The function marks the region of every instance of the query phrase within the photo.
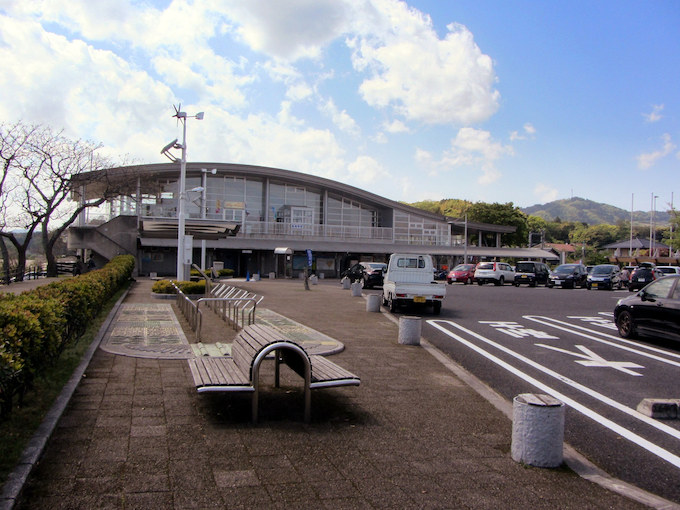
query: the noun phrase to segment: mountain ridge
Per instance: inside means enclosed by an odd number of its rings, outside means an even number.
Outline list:
[[[571,221],[587,223],[588,225],[605,224],[615,225],[620,222],[629,222],[631,217],[631,211],[607,204],[578,197],[567,199],[562,199],[543,204],[538,204],[519,209],[527,215],[539,216],[547,221],[554,221],[557,217],[562,221]],[[649,224],[651,216],[651,211],[633,211],[633,223],[644,223]],[[660,226],[668,223],[670,215],[665,211],[654,211],[654,222]]]

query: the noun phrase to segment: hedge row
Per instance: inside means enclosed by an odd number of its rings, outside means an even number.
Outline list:
[[[162,294],[175,294],[174,284],[185,294],[197,295],[201,294],[205,294],[206,284],[204,280],[193,282],[195,281],[180,281],[163,279],[155,282],[152,287],[152,292]]]
[[[17,393],[21,397],[26,389],[30,388],[34,379],[46,367],[55,362],[65,347],[74,342],[81,336],[92,319],[97,316],[107,301],[130,279],[135,263],[134,256],[125,255],[116,257],[100,270],[91,271],[80,276],[62,280],[19,294],[4,294],[0,296],[0,419],[11,411],[13,398]]]

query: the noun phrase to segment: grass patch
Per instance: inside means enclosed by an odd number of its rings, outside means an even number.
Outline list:
[[[28,442],[42,422],[45,416],[81,361],[84,354],[90,346],[108,315],[115,304],[130,284],[129,282],[109,300],[99,314],[90,324],[85,332],[75,344],[67,347],[53,366],[48,368],[42,375],[36,378],[34,389],[26,393],[22,405],[15,404],[13,410],[6,419],[0,422],[0,485],[4,484],[8,476],[12,472]]]

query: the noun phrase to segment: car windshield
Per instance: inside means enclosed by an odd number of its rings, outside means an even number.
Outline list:
[[[653,283],[648,285],[643,291],[645,297],[650,298],[666,298],[668,297],[674,283],[674,278],[670,278],[666,277],[658,280]]]
[[[387,265],[380,263],[371,263],[367,265],[374,270],[382,270]]]
[[[480,263],[477,267],[477,269],[488,270],[493,270],[494,268],[494,263]]]
[[[673,274],[675,273],[675,269],[671,267],[658,267],[657,269],[663,273],[666,274]]]
[[[475,265],[467,264],[462,264],[457,266],[452,270],[457,271],[466,271],[471,270],[474,266]]]
[[[592,271],[591,274],[596,275],[609,274],[613,272],[614,268],[611,266],[595,266]]]
[[[535,265],[531,263],[518,263],[516,267],[516,272],[534,272],[535,268]]]
[[[574,272],[578,266],[574,265],[561,265],[556,268],[554,272],[560,274],[570,274]]]

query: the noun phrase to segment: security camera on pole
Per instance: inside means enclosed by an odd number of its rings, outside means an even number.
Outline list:
[[[193,116],[188,116],[186,112],[181,111],[181,104],[175,108],[175,116],[183,125],[183,141],[180,145],[176,139],[162,149],[161,153],[174,162],[180,162],[180,175],[178,205],[178,241],[177,264],[177,281],[188,280],[188,270],[191,265],[192,259],[192,247],[190,246],[187,253],[185,230],[186,170],[186,121],[188,117],[195,118],[201,121],[204,117],[204,112],[200,112]],[[171,149],[182,149],[180,160],[168,152]]]

